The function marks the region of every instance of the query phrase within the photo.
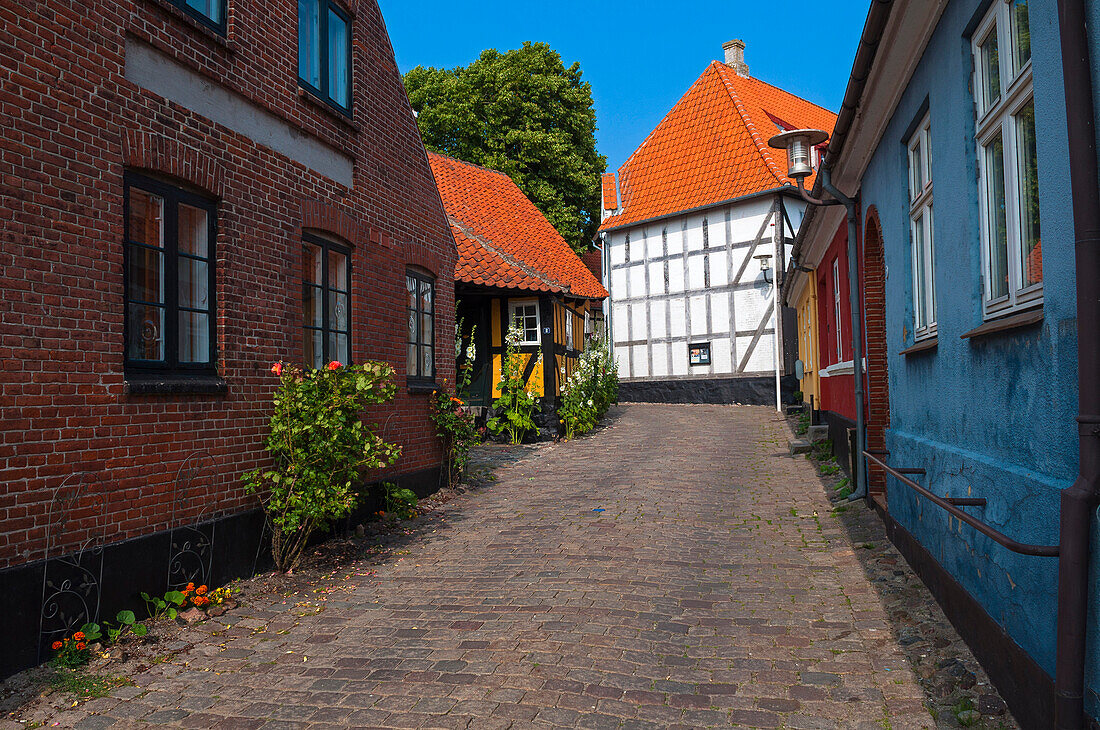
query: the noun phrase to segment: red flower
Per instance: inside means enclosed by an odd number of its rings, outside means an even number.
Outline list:
[[[82,631],[78,631],[73,635],[73,639],[77,641],[82,641],[86,638],[84,633]]]
[[[328,364],[327,369],[331,371],[337,370],[342,366],[339,361],[333,360]]]
[[[282,362],[275,362],[271,368],[271,372],[277,376],[281,376],[283,368]]]
[[[78,642],[76,645],[76,649],[79,651],[83,651],[86,647],[86,644],[83,642]]]
[[[61,649],[63,645],[61,641],[55,641],[52,645],[52,649],[56,651]]]

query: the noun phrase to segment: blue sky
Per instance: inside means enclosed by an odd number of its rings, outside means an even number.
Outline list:
[[[840,105],[868,7],[868,0],[843,0],[835,4],[797,0],[746,3],[736,0],[693,0],[668,2],[611,0],[580,2],[573,0],[418,0],[379,0],[402,73],[418,65],[450,68],[470,63],[486,48],[512,49],[527,40],[547,42],[561,54],[566,65],[578,60],[593,92],[599,128],[597,136],[598,149],[608,157],[609,169],[617,170],[711,61],[722,57],[722,42],[739,37],[747,43],[746,58],[752,75],[836,111]],[[802,32],[786,27],[779,16],[795,21]]]

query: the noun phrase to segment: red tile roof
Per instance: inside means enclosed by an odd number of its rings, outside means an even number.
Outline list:
[[[616,179],[614,173],[604,173],[602,176],[602,188],[603,210],[616,210],[618,207],[618,194],[616,186]]]
[[[490,287],[565,293],[577,297],[599,299],[607,297],[608,293],[564,239],[506,174],[434,153],[429,153],[429,161],[458,247],[459,259],[455,271],[455,280]]]
[[[603,221],[601,231],[698,208],[795,183],[785,175],[787,166],[784,152],[767,147],[767,140],[780,131],[779,121],[786,128],[816,128],[831,132],[837,115],[758,79],[741,76],[720,61],[710,65],[618,172],[622,212]],[[813,184],[812,176],[805,183],[810,188]]]

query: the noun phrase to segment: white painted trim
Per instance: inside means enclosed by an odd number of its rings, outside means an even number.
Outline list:
[[[854,360],[850,360],[834,364],[818,371],[819,377],[826,378],[835,376],[850,375],[854,375]],[[866,372],[866,359],[863,360],[864,368],[864,372]]]

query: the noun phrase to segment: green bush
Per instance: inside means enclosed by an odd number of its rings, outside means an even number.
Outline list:
[[[566,438],[570,439],[590,431],[618,398],[618,376],[616,363],[610,355],[606,342],[598,338],[589,338],[575,371],[566,378],[564,368],[559,371],[563,378],[562,397],[557,410]]]
[[[265,447],[275,462],[270,470],[255,469],[242,476],[247,492],[259,494],[271,529],[273,559],[278,570],[286,572],[295,568],[312,533],[327,530],[332,522],[349,514],[358,500],[355,486],[363,471],[390,465],[400,456],[400,447],[387,443],[361,420],[364,406],[389,401],[396,391],[393,368],[382,362],[368,362],[362,365],[344,366],[333,360],[325,370],[302,369],[277,363],[271,369],[281,380],[273,400],[274,410]]]
[[[523,376],[524,357],[518,348],[523,336],[519,327],[512,326],[506,336],[506,350],[501,362],[501,382],[495,387],[501,394],[492,404],[498,415],[488,420],[486,426],[496,434],[507,433],[512,444],[522,443],[524,436],[536,427],[533,419],[534,411],[538,404],[538,398],[529,390]],[[541,350],[538,355],[538,361],[542,360]]]
[[[406,488],[401,488],[391,483],[382,483],[383,492],[384,510],[387,514],[402,520],[411,518],[416,516],[416,508],[418,500],[414,492]]]
[[[467,394],[472,376],[474,361],[476,357],[476,346],[475,342],[476,324],[471,329],[468,346],[463,348],[462,319],[456,325],[456,360],[458,372],[456,392],[452,392],[444,379],[442,387],[433,392],[431,403],[431,416],[441,440],[446,461],[447,486],[454,486],[459,483],[469,462],[469,452],[480,440],[473,415],[467,412],[462,398]]]

